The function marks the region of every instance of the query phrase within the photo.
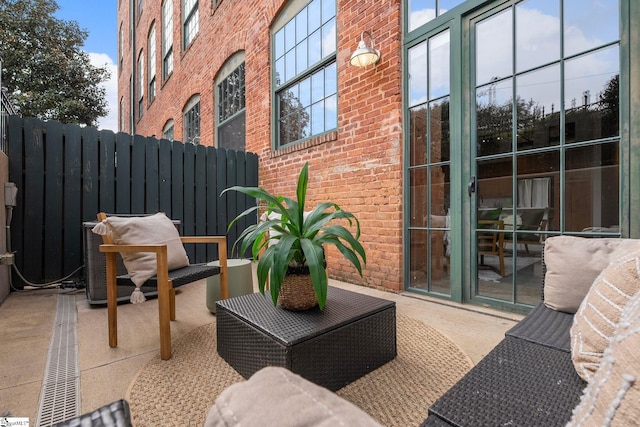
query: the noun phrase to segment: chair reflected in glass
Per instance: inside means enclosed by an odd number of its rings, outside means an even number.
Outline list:
[[[478,253],[480,257],[480,261],[479,266],[488,267],[494,269],[504,278],[505,274],[504,249],[505,244],[504,221],[496,219],[480,219],[478,222],[478,231],[477,235],[478,247]],[[485,264],[484,259],[485,255],[497,256],[499,266],[497,269],[493,266]]]

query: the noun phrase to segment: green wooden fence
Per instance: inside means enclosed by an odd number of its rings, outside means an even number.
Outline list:
[[[154,138],[63,124],[58,122],[10,116],[8,126],[9,180],[15,183],[18,189],[17,205],[13,209],[10,227],[11,250],[16,252],[16,266],[29,281],[38,283],[65,277],[83,265],[83,222],[95,221],[97,212],[133,214],[164,212],[171,218],[181,220],[181,235],[228,235],[229,252],[238,234],[249,224],[246,219],[227,233],[227,224],[239,213],[256,204],[255,200],[231,191],[220,198],[221,191],[233,185],[258,186],[258,158],[256,154],[214,148]],[[191,262],[204,262],[218,259],[216,245],[186,245]]]

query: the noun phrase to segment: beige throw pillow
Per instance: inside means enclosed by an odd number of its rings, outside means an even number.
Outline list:
[[[110,216],[104,222],[115,244],[131,244],[135,245],[146,244],[167,244],[168,268],[172,270],[189,265],[189,260],[177,230],[172,221],[163,212],[148,216],[134,217],[124,217]],[[156,254],[147,252],[121,252],[125,267],[133,282],[139,289],[149,278],[157,274]],[[93,230],[101,235],[99,224]]]
[[[618,326],[610,344],[605,351],[601,366],[596,372],[584,391],[579,404],[574,410],[568,427],[589,426],[616,426],[625,427],[639,424],[640,416],[640,293],[636,293],[623,312]]]
[[[553,309],[569,313],[575,313],[596,278],[609,263],[620,256],[640,249],[640,239],[600,238],[586,238],[571,236],[554,236],[545,240],[544,259],[546,267],[544,290],[544,301],[546,306]]]
[[[623,311],[630,300],[640,289],[640,251],[636,251],[612,262],[596,279],[576,314],[570,331],[572,360],[577,372],[584,380],[589,381],[600,365],[602,360],[604,351],[609,345],[611,339],[619,322]]]
[[[231,385],[220,394],[209,411],[204,424],[205,427],[260,426],[299,427],[307,426],[322,427],[347,426],[352,427],[381,427],[380,424],[359,408],[323,387],[317,385],[282,367],[266,367],[257,372],[248,380]]]

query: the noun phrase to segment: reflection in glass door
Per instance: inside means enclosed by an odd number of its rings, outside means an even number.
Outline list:
[[[408,49],[409,89],[409,150],[410,154],[409,177],[409,279],[410,287],[444,295],[450,295],[450,258],[451,254],[450,229],[450,147],[449,114],[450,74],[449,70],[450,52],[450,37],[449,30],[445,30]]]
[[[516,304],[535,305],[540,298],[542,244],[548,235],[571,232],[580,235],[618,235],[619,209],[619,8],[617,0],[594,1],[525,0],[471,20],[472,62],[475,102],[472,114],[472,173],[477,183],[472,213],[476,257],[472,298],[480,297]],[[593,25],[592,16],[597,16],[597,25]]]

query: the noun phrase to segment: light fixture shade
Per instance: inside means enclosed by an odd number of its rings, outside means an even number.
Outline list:
[[[364,33],[368,34],[373,46],[373,39],[368,31],[364,31],[361,36],[361,40],[359,42],[358,47],[351,56],[350,61],[351,65],[361,67],[363,67],[374,64],[380,59],[380,52],[367,44],[364,40]]]

